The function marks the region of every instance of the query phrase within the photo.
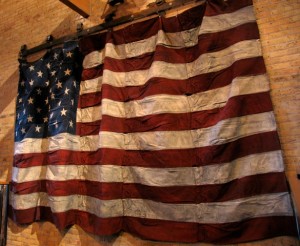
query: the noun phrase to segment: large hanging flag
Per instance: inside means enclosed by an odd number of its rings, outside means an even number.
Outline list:
[[[230,0],[224,1],[210,0],[173,17],[159,17],[133,24],[118,30],[113,30],[84,38],[79,44],[84,56],[82,78],[76,120],[76,134],[72,130],[74,118],[67,119],[63,128],[71,131],[58,131],[54,122],[64,122],[64,110],[71,111],[66,105],[60,105],[52,119],[53,132],[49,130],[47,137],[32,137],[21,123],[15,132],[22,134],[22,126],[26,130],[25,135],[16,136],[15,160],[11,206],[12,218],[21,223],[28,223],[37,220],[51,220],[60,228],[77,223],[88,232],[105,235],[126,231],[147,239],[166,241],[191,242],[236,243],[283,235],[296,236],[296,226],[289,192],[286,182],[284,167],[269,90],[269,83],[264,64],[258,30],[251,0]],[[33,115],[31,111],[20,115],[30,124],[28,117]],[[38,124],[29,126],[32,132],[36,132]],[[52,85],[52,92],[58,88],[57,82]],[[31,105],[29,96],[22,98]],[[60,70],[62,74],[69,70],[65,67]],[[31,88],[27,78],[27,87]],[[31,72],[28,65],[26,72]],[[39,78],[39,70],[35,70]]]

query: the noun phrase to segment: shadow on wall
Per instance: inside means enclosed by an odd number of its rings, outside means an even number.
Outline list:
[[[0,175],[0,180],[4,182],[9,182],[11,178],[11,173],[13,158],[13,142],[11,139],[13,135],[14,137],[14,126],[11,126],[11,127],[8,131],[4,137],[1,137],[0,146],[2,146],[0,149]]]
[[[17,94],[17,89],[19,77],[19,72],[17,67],[16,69],[11,75],[0,87],[1,102],[0,105],[0,116],[3,112],[4,113],[5,108],[14,100]]]
[[[14,144],[13,146],[14,138],[14,114],[10,113],[16,109],[12,108],[6,108],[15,100],[17,93],[17,88],[19,76],[19,71],[15,70],[11,75],[0,87],[0,99],[1,97],[0,106],[0,119],[1,123],[0,128],[0,146],[1,144],[0,153],[0,160],[1,164],[0,169],[0,180],[9,181],[11,176],[11,167],[13,159],[13,152]],[[15,107],[15,104],[12,105]],[[8,111],[9,113],[5,112]]]
[[[9,232],[8,242],[8,246],[11,242],[13,245],[18,237],[22,245],[36,245],[36,241],[41,245],[48,245],[55,246],[59,246],[61,242],[67,231],[61,231],[55,230],[54,226],[48,222],[43,222],[35,223],[28,225],[20,225],[15,223],[9,218],[8,223]]]
[[[100,236],[84,232],[79,226],[74,226],[61,231],[56,228],[52,223],[48,222],[41,222],[35,223],[28,225],[21,225],[15,224],[10,218],[8,221],[9,236],[19,238],[19,240],[17,240],[14,238],[8,238],[8,245],[12,244],[13,245],[16,240],[22,242],[22,246],[36,245],[38,242],[38,245],[65,246],[74,245],[107,246],[115,245],[115,241],[116,241],[119,235],[105,236]],[[125,245],[135,245],[133,244],[127,244]],[[122,243],[117,245],[123,245]]]

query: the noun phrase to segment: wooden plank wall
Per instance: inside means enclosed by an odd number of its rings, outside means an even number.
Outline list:
[[[57,0],[30,0],[24,1],[14,0],[6,1],[0,0],[0,56],[0,141],[1,145],[0,152],[0,182],[9,182],[11,173],[11,165],[13,158],[13,139],[15,111],[15,102],[17,90],[18,70],[17,55],[22,44],[26,44],[30,47],[36,46],[44,41],[47,35],[52,34],[55,38],[75,32],[77,23],[82,22],[85,28],[99,24],[101,20],[102,10],[105,5],[106,0],[90,0],[91,16],[86,20]],[[274,107],[288,175],[290,179],[293,195],[298,206],[300,206],[300,181],[296,179],[296,168],[300,163],[300,129],[299,125],[300,117],[300,0],[254,0],[254,5],[261,36],[263,50],[272,89],[271,94]],[[8,235],[8,246],[15,246],[69,246],[73,245],[106,246],[181,246],[185,245],[194,246],[209,244],[179,244],[145,241],[125,233],[116,236],[106,237],[101,237],[85,233],[79,227],[75,226],[60,233],[51,223],[36,223],[25,226],[19,226],[9,220]],[[118,16],[132,13],[144,8],[154,0],[128,0],[118,11]],[[284,246],[291,245],[299,245],[298,240],[286,237],[282,237],[273,239],[241,245],[280,245]],[[37,54],[32,59],[41,55]]]

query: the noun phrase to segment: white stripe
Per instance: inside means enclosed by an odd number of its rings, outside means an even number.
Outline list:
[[[254,12],[253,6],[252,5],[240,9],[234,12],[225,14],[222,14],[214,16],[204,16],[201,26],[200,33],[198,34],[215,33],[227,30],[247,23],[256,22],[256,18]]]
[[[13,208],[18,210],[33,208],[37,206],[49,206],[54,213],[66,212],[72,209],[91,213],[101,218],[107,218],[125,216],[164,220],[171,221],[199,223],[228,223],[253,218],[275,216],[293,216],[293,212],[290,201],[290,197],[288,193],[280,193],[268,194],[238,199],[230,201],[210,203],[188,204],[178,204],[162,203],[148,200],[138,199],[129,199],[101,200],[91,197],[79,195],[63,196],[48,196],[44,193],[34,193],[26,195],[11,195],[10,201]]]
[[[96,105],[98,106],[94,106],[85,108],[78,108],[77,111],[77,116],[76,121],[80,123],[83,123],[94,122],[102,119],[102,109],[101,105]]]
[[[12,181],[20,183],[41,180],[61,181],[76,180],[84,180],[108,183],[136,183],[151,186],[161,187],[180,186],[210,185],[215,184],[224,184],[233,180],[253,175],[284,171],[282,156],[281,151],[274,151],[263,153],[250,155],[233,161],[228,163],[223,163],[197,167],[158,168],[154,168],[131,166],[97,165],[59,165],[39,166],[23,168],[13,167]]]
[[[91,52],[85,56],[83,62],[83,66],[85,69],[95,67],[100,65],[103,64],[104,56],[105,52],[102,52],[95,51]]]
[[[103,73],[103,84],[109,84],[116,87],[135,86],[141,86],[143,85],[152,78],[157,77],[161,77],[169,79],[183,80],[202,74],[219,71],[232,65],[236,61],[243,59],[257,57],[262,55],[261,49],[260,40],[246,40],[237,43],[227,48],[220,51],[202,54],[195,61],[188,63],[173,64],[162,61],[154,61],[149,69],[145,70],[139,70],[127,72],[115,72],[105,69]]]
[[[74,150],[80,151],[81,143],[82,142],[80,137],[75,135],[73,135],[66,133],[62,133],[46,139],[32,138],[26,138],[19,142],[15,142],[15,154],[37,153],[44,153],[49,151],[62,150]]]
[[[186,64],[187,68],[187,72],[190,77],[196,76],[200,74],[209,73],[219,71],[228,67],[232,65],[236,61],[249,58],[260,56],[262,55],[261,46],[260,40],[246,40],[237,43],[227,48],[220,51],[208,53],[202,55],[194,61]]]
[[[34,153],[52,151],[61,149],[77,151],[95,151],[101,148],[110,148],[132,150],[150,150],[185,149],[203,147],[213,145],[218,145],[234,141],[240,138],[265,132],[276,131],[276,126],[273,112],[262,113],[227,119],[219,122],[215,125],[210,127],[193,130],[175,131],[160,131],[148,132],[128,133],[128,134],[112,132],[102,131],[98,135],[94,135],[81,137],[64,133],[48,139],[35,139],[27,138],[15,143],[15,154]]]
[[[111,43],[107,43],[104,50],[98,51],[94,51],[85,56],[83,64],[83,68],[90,68],[98,66],[102,64],[104,59],[104,55],[116,59],[124,59],[134,57],[148,53],[154,52],[157,45],[162,45],[167,47],[178,48],[190,47],[198,44],[198,35],[209,33],[215,33],[223,31],[248,23],[256,21],[253,11],[253,6],[249,6],[232,13],[213,16],[205,16],[200,27],[198,27],[185,31],[173,33],[167,33],[159,30],[157,34],[149,38],[130,43],[118,45],[115,45]]]
[[[80,87],[80,95],[91,93],[100,92],[102,88],[102,76],[100,76],[98,77],[93,79],[82,81],[81,80]]]
[[[267,76],[263,75],[244,77],[238,77],[234,79],[230,85],[194,94],[191,96],[179,95],[155,95],[146,97],[140,100],[136,100],[124,103],[107,99],[102,99],[102,114],[122,118],[131,118],[157,114],[170,113],[185,113],[224,107],[230,98],[237,96],[265,92],[269,91],[269,82]],[[86,114],[90,115],[101,114],[97,110]],[[87,110],[93,110],[93,108],[88,108]],[[85,119],[85,123],[90,120]]]
[[[293,213],[290,202],[290,197],[288,193],[277,193],[273,194],[269,194],[239,199],[231,201],[215,203],[185,204],[168,204],[151,201],[147,201],[140,199],[128,199],[124,200],[124,211],[126,216],[173,221],[204,223],[228,223],[252,218],[274,216],[293,216]]]

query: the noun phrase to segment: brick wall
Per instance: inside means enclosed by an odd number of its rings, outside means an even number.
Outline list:
[[[21,45],[26,44],[31,47],[42,43],[49,34],[58,37],[75,32],[77,23],[83,22],[85,27],[96,25],[100,22],[101,10],[105,1],[91,0],[91,12],[92,16],[88,19],[84,19],[57,0],[29,0],[25,1],[13,0],[8,1],[0,0],[0,56],[0,141],[1,145],[0,152],[0,181],[9,181],[11,173],[11,165],[13,157],[13,138],[15,110],[15,103],[18,79],[18,67],[17,56]],[[271,93],[274,106],[287,169],[293,190],[300,188],[300,182],[295,179],[296,166],[300,160],[300,130],[299,126],[300,116],[300,0],[253,0],[260,30],[264,55],[271,82]],[[118,236],[100,237],[83,232],[79,227],[75,226],[68,230],[59,233],[51,223],[37,223],[27,226],[18,226],[9,220],[8,235],[8,246],[28,245],[32,246],[39,245],[47,246],[78,245],[96,245],[153,246],[163,245],[160,243],[144,241],[125,233]],[[252,245],[298,245],[294,239],[284,237],[251,244]],[[138,7],[143,7],[151,1],[131,0],[127,4],[120,12],[124,14],[132,11],[136,11]],[[294,197],[299,207],[300,199],[294,191]],[[32,59],[42,54],[36,54]],[[166,243],[166,246],[175,245]]]

